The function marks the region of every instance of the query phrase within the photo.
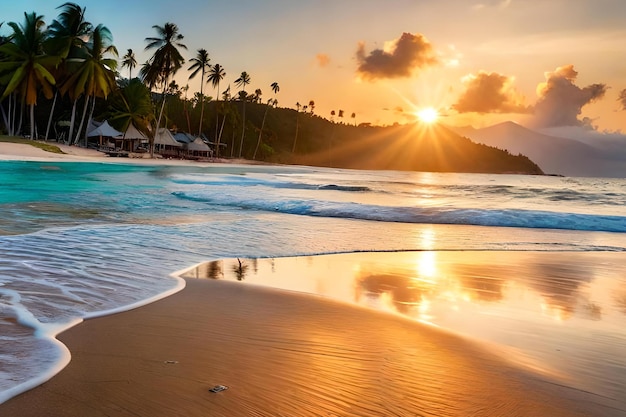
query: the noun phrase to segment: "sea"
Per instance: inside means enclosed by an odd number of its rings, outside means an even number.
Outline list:
[[[599,266],[586,283],[601,275],[611,288],[611,297],[590,304],[591,311],[584,318],[597,336],[596,359],[609,361],[614,371],[626,370],[626,312],[626,273],[620,271],[626,260],[626,179],[350,170],[293,166],[214,164],[183,165],[74,162],[0,161],[0,403],[55,376],[71,359],[71,352],[54,337],[60,332],[88,319],[134,308],[160,299],[180,290],[185,283],[176,275],[198,264],[225,259],[288,259],[292,257],[373,252],[383,257],[402,252],[441,254],[458,252],[483,254],[486,262],[503,252],[555,254],[561,262],[584,252],[606,256],[598,265],[610,264],[611,275],[603,274]],[[475,338],[488,338],[470,326],[451,329]],[[625,380],[603,381],[614,388],[612,396],[624,392]],[[573,359],[574,365],[590,368],[589,356]],[[445,318],[429,317],[430,323],[445,327]],[[568,317],[554,317],[557,328]],[[490,341],[507,345],[505,336]],[[515,327],[514,320],[502,326]],[[539,338],[527,329],[525,335]]]

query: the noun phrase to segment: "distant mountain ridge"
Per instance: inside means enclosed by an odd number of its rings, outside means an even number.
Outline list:
[[[545,173],[572,176],[597,177],[626,177],[626,160],[616,159],[614,155],[602,148],[593,146],[573,139],[546,135],[532,130],[513,122],[503,122],[486,128],[476,129],[469,127],[450,127],[451,130],[476,142],[506,150],[513,154],[522,154],[527,156],[541,167]]]

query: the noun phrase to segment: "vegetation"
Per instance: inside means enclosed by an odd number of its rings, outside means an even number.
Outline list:
[[[145,38],[147,51],[153,52],[151,58],[140,67],[139,78],[132,78],[138,61],[130,48],[121,59],[120,68],[128,68],[128,79],[117,72],[118,56],[111,32],[102,24],[94,25],[86,20],[86,9],[75,3],[67,2],[58,7],[59,16],[46,27],[43,17],[33,13],[24,13],[24,23],[7,23],[8,36],[0,37],[0,109],[5,134],[47,139],[51,138],[70,144],[77,144],[86,137],[91,120],[107,120],[118,130],[125,131],[132,124],[149,138],[151,157],[154,151],[154,135],[162,125],[173,130],[185,130],[210,141],[218,155],[281,163],[292,163],[354,168],[440,171],[541,173],[540,169],[526,157],[471,142],[440,126],[402,125],[384,127],[356,124],[356,113],[340,110],[330,112],[330,120],[315,114],[315,100],[295,103],[295,108],[278,107],[279,82],[274,82],[269,86],[274,96],[263,102],[261,88],[251,89],[252,76],[244,70],[232,83],[241,90],[231,95],[230,84],[220,95],[220,85],[226,77],[226,70],[219,64],[211,65],[208,49],[198,49],[190,61],[188,78],[200,77],[200,91],[191,98],[187,97],[188,86],[181,88],[172,78],[186,63],[182,51],[187,49],[177,25],[170,22],[152,27],[157,35]],[[205,96],[203,86],[209,82],[215,90],[215,98]],[[350,122],[344,121],[344,115],[350,114]]]
[[[0,142],[8,143],[27,144],[51,153],[64,154],[64,153],[58,146],[46,143],[34,141],[29,139],[21,138],[13,136],[6,136],[0,135]]]

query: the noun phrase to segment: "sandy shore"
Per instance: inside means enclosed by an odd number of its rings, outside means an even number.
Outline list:
[[[40,161],[93,162],[120,163],[124,164],[171,165],[193,165],[197,166],[210,163],[249,164],[258,162],[241,159],[231,159],[215,158],[208,162],[202,162],[187,160],[149,158],[146,154],[136,154],[143,156],[135,158],[119,158],[111,157],[99,151],[75,146],[71,146],[60,144],[53,142],[48,143],[59,148],[64,154],[48,152],[27,144],[0,142],[0,160]]]
[[[0,415],[5,416],[312,416],[542,416],[609,416],[618,414],[598,403],[598,397],[557,385],[514,368],[470,342],[437,329],[404,319],[306,295],[223,281],[189,279],[187,287],[175,295],[136,310],[88,321],[62,334],[59,339],[69,347],[73,355],[69,366],[48,382],[0,405]],[[217,385],[228,386],[227,390],[215,394],[208,390]]]

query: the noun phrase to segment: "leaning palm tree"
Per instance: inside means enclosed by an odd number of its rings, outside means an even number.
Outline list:
[[[198,49],[196,56],[190,60],[193,64],[189,68],[188,70],[193,71],[189,77],[189,79],[194,78],[200,71],[201,75],[200,95],[201,97],[201,110],[199,126],[198,133],[199,137],[202,133],[202,127],[204,114],[204,110],[205,102],[203,92],[203,87],[205,83],[205,72],[212,67],[209,65],[210,59],[208,53],[205,49]]]
[[[271,99],[271,97],[268,101],[264,114],[261,128],[259,132],[259,136],[258,139],[253,156],[253,160],[256,160],[256,155],[261,142],[262,134],[267,114],[269,108],[273,106],[275,107],[278,103],[276,99]],[[271,84],[271,88],[275,95],[280,89],[278,84],[279,83],[275,82]]]
[[[54,74],[57,81],[57,85],[61,85],[65,79],[69,76],[67,65],[68,61],[82,54],[86,48],[93,31],[93,25],[85,19],[86,8],[82,7],[75,3],[67,2],[57,8],[61,10],[60,14],[48,27],[45,45],[48,54],[60,56],[61,60],[59,67],[55,69]],[[52,106],[49,116],[45,136],[47,141],[59,91],[60,90],[56,89]],[[70,138],[74,127],[73,118],[70,127]],[[75,116],[74,112],[71,116]]]
[[[241,158],[244,139],[245,133],[245,126],[246,118],[245,120],[246,111],[245,113],[246,107],[246,92],[245,88],[251,82],[251,78],[247,72],[243,71],[238,79],[235,80],[235,84],[242,89],[243,94],[239,94],[243,101],[242,132],[238,157]]]
[[[1,101],[11,94],[16,93],[24,105],[30,106],[30,138],[35,139],[35,119],[34,110],[37,103],[38,92],[42,92],[46,98],[50,99],[53,95],[53,87],[56,82],[50,70],[58,65],[60,57],[47,55],[44,50],[44,43],[45,35],[43,29],[45,25],[43,17],[33,12],[29,14],[25,13],[24,23],[20,25],[14,22],[7,23],[13,31],[10,41],[0,46],[0,55],[4,57],[0,63],[0,78],[7,83],[3,94],[0,98]],[[9,129],[14,134],[14,129]]]
[[[93,29],[93,25],[85,19],[86,8],[82,7],[75,3],[67,2],[57,8],[62,10],[59,15],[49,26],[46,40],[47,48],[54,51],[64,59],[76,54],[76,51],[84,49],[91,36]]]
[[[93,114],[96,98],[106,98],[116,88],[115,79],[115,71],[117,67],[117,59],[105,57],[111,55],[118,57],[117,49],[112,43],[112,35],[109,29],[102,25],[98,25],[93,31],[92,38],[87,47],[87,51],[81,56],[73,59],[69,63],[71,74],[60,88],[63,93],[68,92],[76,99],[82,95],[86,96],[82,116],[75,138],[70,138],[72,144],[78,142],[84,124],[88,106],[91,100],[90,120]]]
[[[133,79],[132,78],[132,71],[137,65],[137,63],[135,55],[133,50],[131,49],[127,49],[127,53],[122,57],[122,63],[121,68],[127,67],[129,70],[129,80]]]
[[[215,138],[217,139],[218,135],[219,115],[218,106],[217,100],[219,100],[219,87],[220,81],[224,78],[226,74],[223,68],[220,64],[214,64],[211,68],[207,78],[207,81],[211,82],[212,86],[217,89],[216,100],[216,133]],[[219,149],[217,151],[219,154]]]
[[[144,50],[155,50],[154,54],[144,66],[141,71],[143,79],[147,82],[150,88],[160,84],[162,88],[162,101],[155,131],[158,131],[162,117],[165,104],[166,90],[169,83],[169,78],[172,76],[181,68],[185,61],[177,48],[188,49],[182,42],[184,36],[180,33],[176,24],[168,22],[163,26],[153,25],[159,37],[149,37],[145,39],[148,44]],[[150,153],[151,157],[154,155],[153,140],[151,140],[150,147]]]

